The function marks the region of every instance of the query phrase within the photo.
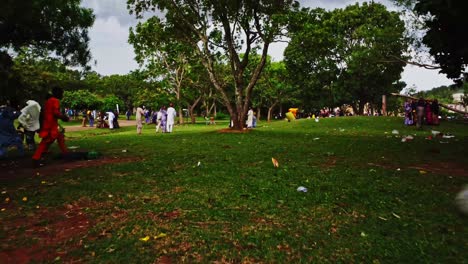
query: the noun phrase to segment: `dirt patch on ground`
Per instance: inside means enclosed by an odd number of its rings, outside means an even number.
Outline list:
[[[460,163],[448,162],[434,162],[430,164],[416,164],[405,167],[409,169],[414,169],[422,171],[427,172],[452,176],[464,177],[468,177],[468,166]],[[368,165],[389,169],[395,170],[399,169],[404,167],[397,166],[392,164],[384,164],[368,163]]]
[[[335,167],[338,160],[339,159],[335,156],[330,156],[325,160],[326,161],[322,163],[321,162],[320,167],[327,169],[329,169]]]
[[[81,247],[82,245],[82,240],[87,234],[93,223],[84,212],[87,208],[100,206],[88,200],[80,200],[72,204],[69,204],[60,208],[40,209],[34,215],[22,216],[6,221],[2,221],[3,231],[5,235],[0,239],[2,246],[0,256],[2,263],[13,263],[50,262],[59,258],[61,262],[76,262],[68,253]]]
[[[251,129],[247,129],[239,130],[228,128],[223,129],[217,130],[218,133],[234,133],[239,134],[244,133],[248,133],[252,130]]]
[[[4,160],[0,160],[0,169],[3,173],[0,173],[0,181],[8,181],[31,177],[39,175],[47,175],[47,176],[60,174],[65,172],[82,168],[95,167],[107,164],[122,163],[127,163],[142,160],[142,158],[136,157],[108,157],[106,156],[91,160],[74,160],[52,159],[47,159],[45,162],[45,166],[38,168],[34,168],[30,157],[26,157]]]
[[[415,169],[423,171],[426,171],[438,174],[444,174],[452,176],[467,177],[468,177],[468,166],[463,164],[450,162],[435,162],[431,164],[418,164],[410,166],[408,166],[408,168]]]

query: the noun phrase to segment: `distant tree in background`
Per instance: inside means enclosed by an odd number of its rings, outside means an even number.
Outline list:
[[[347,104],[353,106],[355,113],[362,114],[366,103],[377,105],[381,100],[381,96],[393,92],[398,92],[403,88],[396,84],[401,77],[406,58],[404,54],[409,46],[404,34],[405,26],[398,13],[388,11],[384,5],[371,2],[367,3],[351,5],[343,9],[336,9],[332,11],[326,11],[322,9],[309,10],[305,9],[301,12],[294,14],[290,21],[290,31],[291,41],[285,51],[285,62],[291,79],[295,86],[302,90],[302,96],[311,103],[320,107],[326,106],[331,107]]]

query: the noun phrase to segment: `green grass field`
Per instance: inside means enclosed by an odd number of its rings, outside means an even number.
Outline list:
[[[85,165],[100,161],[80,161],[84,166],[47,173],[37,170],[29,177],[6,181],[2,186],[2,211],[0,217],[3,227],[0,231],[1,258],[5,259],[28,255],[31,262],[74,261],[97,263],[211,263],[337,263],[465,263],[468,259],[467,217],[460,214],[454,204],[454,196],[468,181],[468,130],[466,124],[443,122],[435,130],[456,135],[450,139],[426,139],[431,133],[431,128],[417,130],[413,127],[404,127],[400,118],[371,117],[323,118],[318,123],[312,120],[260,122],[257,128],[247,133],[219,133],[228,123],[207,126],[203,124],[176,126],[173,134],[154,134],[154,126],[145,126],[143,135],[137,136],[134,126],[115,130],[91,130],[67,133],[67,145],[103,153],[101,159],[114,160],[97,166]],[[402,135],[414,135],[414,141],[401,142]],[[299,186],[307,187],[308,192],[297,192]],[[273,166],[272,157],[280,163],[278,169]],[[400,133],[396,136],[391,133],[395,128]]]

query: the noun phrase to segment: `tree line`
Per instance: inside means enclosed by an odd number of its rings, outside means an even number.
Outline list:
[[[130,28],[129,44],[133,45],[140,69],[125,75],[102,76],[89,70],[90,55],[87,32],[95,20],[92,10],[80,6],[80,0],[53,1],[35,0],[27,2],[8,0],[0,13],[0,75],[1,99],[23,98],[44,95],[52,84],[60,84],[68,93],[70,100],[64,102],[77,107],[95,107],[99,104],[109,106],[118,101],[127,108],[142,104],[155,108],[172,101],[178,108],[181,122],[184,108],[193,116],[202,112],[209,115],[221,110],[228,112],[236,129],[243,128],[248,108],[252,106],[266,113],[267,118],[284,107],[297,106],[307,111],[328,107],[350,105],[356,113],[362,113],[366,103],[380,109],[380,96],[403,90],[406,84],[399,81],[404,67],[407,63],[417,64],[409,54],[417,45],[426,45],[441,72],[462,83],[467,51],[462,44],[466,22],[461,14],[468,3],[460,1],[393,0],[404,9],[416,15],[421,26],[427,30],[422,38],[410,34],[400,12],[390,11],[383,5],[373,2],[351,5],[345,8],[332,10],[301,8],[297,1],[255,0],[230,1],[226,0],[152,0],[127,0],[127,6],[130,13],[143,20],[134,28]],[[278,41],[289,41],[282,62],[274,62],[268,55],[270,45]]]

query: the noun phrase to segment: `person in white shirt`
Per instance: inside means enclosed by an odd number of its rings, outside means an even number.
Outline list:
[[[137,134],[141,134],[142,132],[142,116],[144,116],[144,111],[142,107],[138,107],[136,111],[136,120],[137,130]]]
[[[115,117],[115,116],[113,112],[111,111],[110,111],[106,113],[108,116],[108,121],[109,127],[110,129],[114,129],[114,122],[113,124]]]
[[[35,100],[29,100],[25,103],[28,105],[21,109],[21,114],[18,119],[19,123],[21,124],[24,129],[24,133],[26,138],[26,143],[28,146],[29,150],[35,150],[36,146],[34,138],[36,131],[40,129],[40,122],[39,122],[41,107]]]
[[[167,131],[168,133],[172,133],[174,124],[174,120],[176,116],[176,111],[173,107],[173,105],[171,102],[170,105],[168,109],[167,110]]]
[[[162,108],[161,110],[157,112],[156,117],[156,133],[160,132],[159,131],[160,125],[161,127],[162,113]]]
[[[253,115],[253,110],[250,106],[248,113],[247,114],[248,119],[247,117],[247,128],[252,128],[253,126],[253,119],[254,113]]]

